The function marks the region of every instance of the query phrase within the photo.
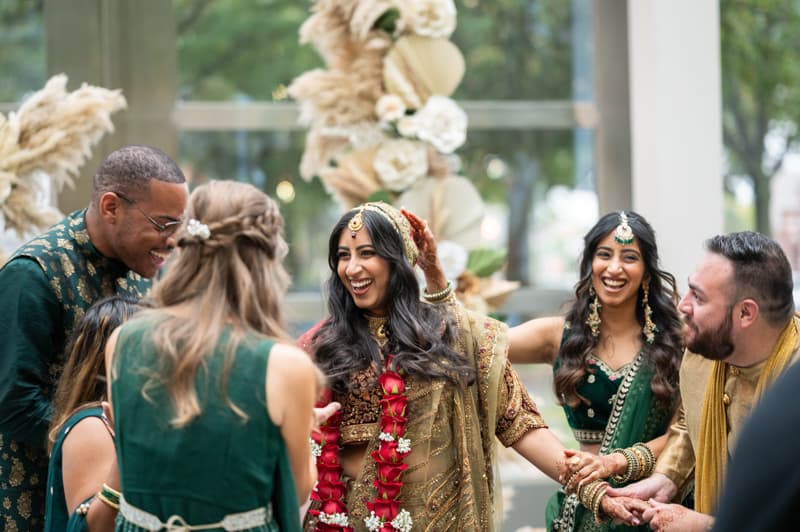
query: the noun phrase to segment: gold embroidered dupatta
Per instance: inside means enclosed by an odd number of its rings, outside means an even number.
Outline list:
[[[407,378],[406,392],[408,396],[406,437],[411,440],[411,452],[404,461],[410,466],[403,475],[402,507],[411,513],[414,531],[499,531],[499,520],[502,515],[495,492],[496,473],[494,456],[496,440],[497,412],[507,352],[507,327],[496,320],[468,311],[457,305],[450,305],[448,310],[454,313],[460,333],[454,347],[475,365],[477,381],[471,386],[456,386],[440,381],[429,381],[413,377]],[[366,531],[364,519],[369,513],[365,504],[376,494],[373,482],[376,477],[375,461],[368,454],[378,446],[379,427],[376,423],[359,476],[349,481],[346,501],[350,514],[350,524],[356,532]],[[306,530],[312,529],[313,520],[306,520]]]

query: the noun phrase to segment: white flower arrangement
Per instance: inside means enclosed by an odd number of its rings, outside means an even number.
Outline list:
[[[402,532],[410,532],[412,529],[413,521],[410,513],[405,509],[401,509],[396,517],[391,521],[391,525],[393,526],[395,530]]]
[[[405,139],[392,139],[383,143],[377,152],[373,161],[373,166],[383,186],[392,191],[402,191],[408,188],[421,178],[427,175],[428,167],[427,149],[424,143]]]
[[[317,458],[322,455],[322,446],[320,445],[311,438],[309,438],[310,442],[310,449],[312,457]]]
[[[412,530],[413,520],[410,513],[405,509],[401,509],[396,517],[390,522],[394,529],[401,532],[409,532]],[[373,511],[364,519],[365,525],[370,532],[374,532],[380,530],[382,523],[381,518],[376,515],[374,511]]]
[[[418,128],[417,135],[420,139],[429,142],[441,153],[450,154],[463,144],[466,140],[467,120],[467,114],[449,97],[435,95],[430,97],[424,106],[415,114],[415,120]]]
[[[467,269],[468,259],[469,254],[463,246],[453,241],[447,240],[443,240],[437,244],[437,252],[445,277],[449,280],[453,281],[457,279],[459,275]]]
[[[380,127],[374,124],[363,124],[349,127],[327,127],[320,129],[323,136],[335,138],[346,138],[353,149],[359,150],[372,148],[379,145],[385,140],[385,136]]]
[[[411,3],[412,15],[411,28],[414,33],[425,36],[436,38],[449,38],[455,30],[456,24],[456,8],[453,0],[413,0]]]
[[[343,527],[349,526],[349,519],[347,514],[343,513],[338,513],[328,514],[321,511],[318,516],[319,521],[329,525],[337,525]]]
[[[379,530],[381,526],[382,522],[380,518],[376,515],[374,511],[372,511],[369,516],[367,516],[364,520],[366,526],[369,531],[372,532]]]
[[[378,99],[375,108],[375,112],[381,122],[386,123],[392,122],[403,117],[406,111],[406,107],[403,101],[400,97],[393,94],[385,94]]]
[[[410,439],[399,437],[398,442],[397,451],[402,454],[410,453],[411,449],[411,443]]]
[[[386,432],[382,432],[379,434],[379,438],[381,441],[392,442],[394,441],[394,436],[391,434]]]
[[[406,77],[399,67],[393,63],[384,63],[384,84],[392,87],[395,94],[406,104],[412,108],[419,108],[423,103],[412,84],[406,78]]]
[[[403,137],[412,139],[417,137],[418,127],[415,117],[413,115],[409,116],[404,116],[397,120],[395,124],[398,133]]]
[[[210,236],[210,231],[208,225],[204,224],[199,221],[195,219],[190,219],[187,226],[187,233],[192,236],[199,238],[202,240],[207,240]]]

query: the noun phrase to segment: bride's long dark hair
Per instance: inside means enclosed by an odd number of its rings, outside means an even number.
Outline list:
[[[452,348],[457,332],[456,326],[445,310],[446,305],[433,305],[420,301],[420,289],[413,268],[405,256],[403,240],[391,222],[382,214],[365,209],[362,213],[364,229],[368,231],[377,254],[388,262],[390,268],[387,309],[389,340],[383,351],[394,354],[394,365],[409,374],[429,379],[444,379],[454,383],[473,382],[474,371],[464,356]],[[339,237],[357,211],[352,210],[343,215],[330,233],[328,261],[332,274],[326,283],[329,317],[316,333],[312,340],[316,361],[325,374],[332,389],[344,393],[349,387],[350,375],[373,364],[380,368],[382,364],[381,351],[371,336],[364,311],[356,306],[351,295],[337,274]]]
[[[651,383],[652,391],[657,398],[665,400],[670,398],[677,388],[678,372],[683,351],[680,320],[677,308],[678,297],[674,276],[660,268],[655,233],[649,223],[640,215],[631,211],[625,211],[630,225],[640,249],[645,266],[645,278],[649,278],[649,304],[652,310],[651,317],[657,328],[653,344],[644,343],[648,362],[652,366],[654,373]],[[575,301],[565,318],[570,328],[560,350],[561,365],[554,375],[554,386],[557,398],[562,402],[574,407],[583,399],[576,390],[589,371],[585,356],[596,348],[597,341],[586,322],[591,298],[590,289],[592,282],[592,262],[599,243],[619,225],[619,212],[612,212],[602,217],[584,237],[584,248],[580,265],[580,278],[575,289]],[[644,325],[644,312],[642,306],[643,289],[639,287],[636,310],[638,323]]]

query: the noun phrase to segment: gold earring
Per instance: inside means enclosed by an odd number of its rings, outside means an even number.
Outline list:
[[[602,306],[593,287],[590,286],[589,293],[591,300],[589,304],[589,313],[586,320],[586,324],[589,326],[592,336],[596,338],[599,336],[599,332],[601,322],[600,313]]]
[[[649,281],[644,281],[642,286],[643,292],[642,304],[644,315],[644,325],[642,329],[642,332],[648,344],[653,344],[655,339],[655,334],[658,330],[651,317],[652,313],[652,310],[649,304]]]

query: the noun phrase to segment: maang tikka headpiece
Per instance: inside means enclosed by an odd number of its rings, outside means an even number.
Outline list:
[[[402,239],[404,248],[405,255],[411,265],[415,265],[419,254],[418,248],[413,239],[411,225],[398,209],[384,202],[369,202],[361,205],[346,226],[350,232],[351,237],[355,238],[358,232],[364,227],[363,214],[365,210],[377,213],[389,221]]]
[[[628,222],[628,218],[624,211],[620,211],[619,216],[619,224],[614,231],[614,238],[617,243],[624,245],[631,244],[634,240],[634,233]]]
[[[362,214],[367,205],[362,205],[358,211],[351,219],[348,224],[348,228],[350,232],[352,238],[356,238],[356,234],[363,228],[363,219]]]

